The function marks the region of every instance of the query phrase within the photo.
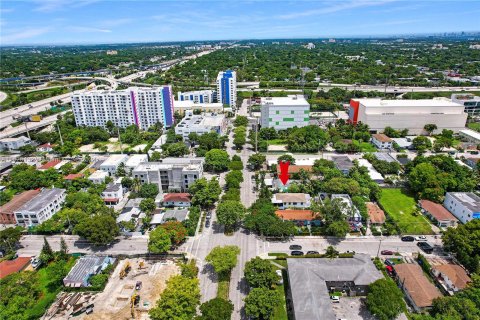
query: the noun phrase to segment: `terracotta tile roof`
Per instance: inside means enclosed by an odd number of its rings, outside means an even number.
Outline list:
[[[301,169],[302,169],[308,172],[311,172],[313,167],[312,165],[289,165],[288,169],[288,173],[290,174],[295,173],[299,173]],[[280,174],[280,166],[277,166],[277,173]]]
[[[64,176],[64,180],[73,180],[78,178],[82,178],[84,175],[82,173],[79,173],[75,174],[70,174],[66,176]]]
[[[104,200],[103,198],[104,202],[117,202],[120,200],[117,198],[104,198]]]
[[[310,221],[314,219],[313,212],[310,210],[279,210],[275,211],[275,213],[278,217],[284,220],[306,220]]]
[[[8,202],[2,206],[0,208],[0,213],[3,213],[12,214],[19,208],[32,199],[38,194],[40,193],[40,190],[28,190],[16,195],[14,195],[12,199]]]
[[[434,217],[436,220],[441,221],[445,220],[452,221],[457,221],[458,219],[454,216],[444,207],[440,204],[435,203],[429,200],[420,200],[419,202],[421,207]]]
[[[386,223],[385,222],[385,215],[383,210],[376,204],[372,202],[367,202],[366,204],[367,210],[371,223],[380,224]]]
[[[36,148],[52,148],[56,145],[55,144],[46,143],[44,144],[40,145]]]
[[[276,193],[278,194],[274,194],[274,198],[278,201],[287,202],[306,202],[307,200],[306,194],[302,193]]]
[[[442,295],[438,289],[426,278],[420,266],[416,264],[403,263],[394,266],[394,269],[405,289],[415,304],[420,308],[428,307],[432,306],[432,302],[435,298],[442,297]]]
[[[191,198],[189,193],[169,193],[164,195],[163,202],[191,202]]]
[[[371,136],[377,140],[377,141],[384,142],[392,142],[392,139],[390,138],[384,134],[374,134]]]
[[[53,167],[60,163],[62,161],[59,159],[56,159],[52,160],[46,163],[37,169],[41,170],[45,170]]]
[[[30,261],[30,257],[18,257],[17,259],[13,260],[8,260],[0,262],[0,279],[1,279],[13,273],[18,272],[22,270],[28,265]]]
[[[463,289],[472,281],[470,277],[468,276],[466,272],[461,266],[452,264],[443,264],[445,265],[434,266],[433,269],[438,271],[443,274],[446,275],[455,286],[456,288]]]

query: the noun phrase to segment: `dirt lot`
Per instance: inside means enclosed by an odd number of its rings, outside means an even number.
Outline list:
[[[120,261],[103,292],[98,294],[94,301],[94,312],[88,316],[84,314],[77,319],[89,320],[132,319],[130,305],[130,300],[135,291],[135,285],[137,281],[142,281],[142,288],[137,292],[140,296],[140,301],[138,306],[135,310],[135,315],[134,319],[148,319],[148,312],[155,304],[165,287],[166,280],[172,276],[179,273],[179,269],[176,265],[174,261],[168,260],[163,262],[149,263],[141,259],[129,259]],[[127,261],[131,264],[131,269],[127,276],[123,279],[119,278],[120,273]],[[139,265],[139,261],[144,261],[144,265],[141,269]]]
[[[110,138],[108,143],[103,143],[101,144],[107,146],[108,153],[109,152],[116,152],[120,151],[120,143],[117,138]],[[87,144],[89,145],[84,145],[80,147],[80,151],[83,152],[102,152],[98,149],[94,148],[94,144]],[[143,150],[146,146],[146,144],[141,144],[131,148],[132,150],[136,151]],[[123,143],[122,147],[124,151],[130,148],[130,145]]]

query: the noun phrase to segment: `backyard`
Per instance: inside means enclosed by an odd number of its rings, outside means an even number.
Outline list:
[[[408,194],[404,189],[395,189],[382,189],[381,197],[379,202],[383,209],[385,210],[386,214],[392,218],[400,228],[402,234],[433,234],[430,224],[422,214],[418,212],[415,200],[413,196]]]

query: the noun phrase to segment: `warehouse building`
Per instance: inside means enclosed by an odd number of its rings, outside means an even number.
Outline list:
[[[261,99],[261,116],[260,123],[263,128],[273,128],[277,130],[281,130],[296,127],[303,127],[309,125],[309,120],[310,106],[306,99],[301,95],[290,95],[287,97],[267,97]]]
[[[360,99],[352,99],[350,103],[349,114],[349,121],[354,124],[359,122],[369,125],[371,132],[381,132],[388,126],[398,130],[408,129],[410,134],[419,134],[426,133],[423,127],[427,124],[435,124],[437,128],[436,132],[440,132],[444,129],[448,129],[457,132],[465,127],[467,115],[464,111],[464,106],[447,100],[439,99],[405,100]]]

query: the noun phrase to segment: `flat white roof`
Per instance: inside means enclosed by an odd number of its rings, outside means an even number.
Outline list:
[[[463,129],[458,131],[462,134],[470,137],[477,140],[480,140],[480,133],[473,130],[467,129]]]
[[[440,99],[429,99],[407,100],[386,100],[375,98],[369,99],[354,99],[355,101],[359,101],[363,106],[368,107],[433,107],[464,107],[463,105],[446,100]]]
[[[303,95],[290,95],[286,97],[265,97],[261,98],[261,103],[262,105],[285,106],[285,105],[292,106],[302,106],[309,105],[307,101],[304,97]]]
[[[371,179],[375,181],[376,180],[382,180],[384,179],[382,175],[376,170],[373,167],[373,166],[368,160],[364,159],[358,159],[358,162],[360,166],[363,166],[367,168],[368,169],[368,173]]]
[[[116,165],[120,164],[120,163],[125,161],[128,157],[129,156],[125,155],[119,154],[121,155],[116,154],[108,157],[101,165],[101,166],[105,166]]]
[[[89,176],[89,179],[101,179],[106,177],[107,175],[108,177],[108,173],[102,170],[98,170],[94,172]]]
[[[148,160],[148,156],[145,154],[136,154],[138,155],[133,155],[126,161],[125,166],[128,167],[135,167],[139,164],[143,162],[147,162]]]

